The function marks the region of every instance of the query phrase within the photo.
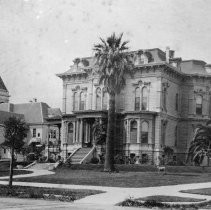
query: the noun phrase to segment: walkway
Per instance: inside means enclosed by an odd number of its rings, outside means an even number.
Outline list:
[[[75,204],[104,205],[114,205],[119,203],[123,201],[128,198],[137,198],[155,195],[177,196],[194,198],[211,200],[211,196],[192,194],[182,193],[178,191],[184,190],[204,188],[211,188],[211,182],[203,183],[186,184],[166,186],[155,187],[137,188],[127,188],[113,187],[93,186],[81,185],[59,184],[42,183],[22,182],[13,182],[14,185],[24,186],[45,187],[49,187],[67,189],[88,189],[104,191],[105,193],[94,195],[88,196],[85,198],[78,200],[74,202]],[[33,170],[34,174],[27,174],[14,176],[15,178],[22,177],[28,177],[42,175],[48,175],[54,173],[49,171],[43,170]],[[8,181],[0,181],[0,184],[8,184]],[[4,179],[7,177],[0,177],[0,179]],[[187,201],[182,203],[187,204]]]

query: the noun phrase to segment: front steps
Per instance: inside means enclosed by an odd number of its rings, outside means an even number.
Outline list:
[[[91,153],[92,148],[81,148],[77,150],[70,158],[71,164],[81,164],[81,162],[85,157],[86,156],[87,156],[90,151]]]

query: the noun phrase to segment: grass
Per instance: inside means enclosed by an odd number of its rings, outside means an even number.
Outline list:
[[[167,175],[163,175],[163,173],[153,172],[135,172],[121,171],[118,173],[111,173],[111,174],[99,171],[89,170],[73,170],[70,168],[61,168],[55,170],[55,174],[46,176],[31,177],[15,179],[17,181],[35,182],[46,183],[68,184],[85,185],[101,186],[124,187],[135,187],[133,188],[148,187],[161,186],[183,184],[191,183],[210,182],[211,174],[207,173],[197,173],[193,174],[187,173],[167,173]]]
[[[158,202],[198,202],[205,201],[205,199],[201,199],[189,198],[185,197],[171,196],[158,195],[156,196],[150,196],[137,199],[135,200],[140,201],[154,200]]]
[[[33,173],[31,171],[21,170],[14,170],[14,175],[28,174]],[[7,170],[1,171],[0,169],[0,177],[7,176],[9,176],[9,170]]]
[[[206,195],[211,196],[211,188],[203,188],[201,189],[188,190],[184,190],[180,192],[195,194]]]
[[[102,193],[102,191],[92,190],[76,190],[62,189],[48,188],[32,187],[18,186],[14,186],[10,189],[9,187],[4,185],[0,185],[0,196],[3,197],[12,197],[25,198],[44,199],[67,201],[69,202],[83,198],[87,196],[96,194],[101,193]]]

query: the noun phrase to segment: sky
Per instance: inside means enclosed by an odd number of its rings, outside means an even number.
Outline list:
[[[62,80],[55,75],[67,71],[72,64],[73,59],[77,57],[93,56],[93,45],[99,42],[99,37],[106,38],[114,32],[118,34],[124,32],[123,40],[129,40],[128,46],[133,50],[155,48],[159,48],[163,50],[168,46],[175,51],[175,56],[185,59],[198,59],[211,64],[211,0],[109,0],[0,0],[0,74],[10,94],[10,103],[26,103],[35,98],[40,102],[45,102],[52,107],[62,107]]]

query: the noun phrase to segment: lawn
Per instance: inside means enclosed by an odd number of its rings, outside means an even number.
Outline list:
[[[122,187],[133,187],[137,188],[144,187],[172,185],[191,183],[208,182],[211,180],[211,174],[207,173],[167,173],[167,175],[163,175],[163,173],[153,172],[135,172],[121,171],[118,173],[107,173],[99,171],[87,170],[73,170],[69,168],[61,168],[56,170],[55,169],[55,174],[46,176],[24,178],[14,179],[17,181],[35,182],[46,183],[70,184],[83,185],[103,186]]]
[[[33,173],[31,171],[21,170],[14,170],[14,175],[28,174]],[[0,169],[0,177],[7,176],[9,176],[9,170],[5,170],[1,171]]]
[[[202,189],[188,190],[184,190],[181,192],[194,194],[206,195],[211,196],[211,188],[204,188]]]
[[[25,198],[44,199],[56,200],[65,201],[72,201],[80,199],[90,195],[99,194],[97,193],[102,193],[102,191],[92,190],[76,190],[62,189],[50,188],[30,187],[18,186],[14,186],[10,189],[9,187],[4,185],[0,185],[0,196],[5,197],[12,197]]]

